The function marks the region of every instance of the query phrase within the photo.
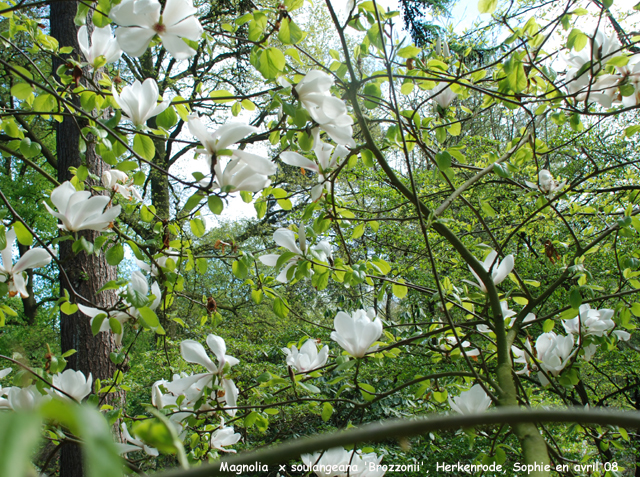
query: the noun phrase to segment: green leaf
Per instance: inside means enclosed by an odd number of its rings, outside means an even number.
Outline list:
[[[573,288],[570,293],[569,300],[570,304],[573,309],[578,310],[583,301],[579,288]]]
[[[368,83],[364,88],[364,94],[368,97],[364,103],[365,107],[369,109],[375,109],[379,105],[379,101],[377,101],[381,96],[381,91],[380,86],[376,83]]]
[[[149,328],[155,328],[160,325],[159,320],[157,316],[154,311],[149,308],[145,306],[146,307],[139,308],[138,310],[143,321]]]
[[[450,154],[446,151],[441,151],[435,155],[436,164],[439,170],[444,171],[450,168],[452,163],[452,159]]]
[[[14,476],[19,477],[30,475],[33,470],[30,461],[33,452],[40,439],[40,426],[41,428],[40,416],[34,412],[5,412],[0,413],[0,450],[0,475],[5,476]]]
[[[574,28],[569,34],[567,40],[567,46],[569,49],[573,49],[578,52],[582,50],[587,44],[589,40],[588,36],[584,34],[581,30]]]
[[[303,31],[294,23],[287,18],[284,18],[281,22],[280,29],[278,35],[278,39],[284,44],[296,44],[304,39],[307,33]]]
[[[269,47],[263,51],[260,55],[258,63],[258,71],[267,79],[273,79],[277,77],[280,72],[282,72],[286,64],[286,60],[283,53],[278,49],[274,47]]]
[[[82,447],[87,477],[110,477],[122,474],[123,462],[113,441],[110,427],[105,417],[96,410],[85,406],[74,406],[73,412],[76,414],[76,421],[79,425],[74,429],[72,427],[73,432],[81,438],[83,443]]]
[[[152,139],[145,135],[139,134],[135,134],[133,142],[133,151],[141,157],[149,161],[153,160],[155,153],[155,147]]]
[[[232,271],[234,275],[235,276],[239,279],[241,280],[245,279],[248,273],[248,271],[246,266],[241,260],[237,260],[233,262],[232,267]]]
[[[408,46],[400,49],[397,53],[397,55],[403,58],[415,58],[422,50],[421,48],[417,47],[414,45],[410,45]]]
[[[108,316],[104,313],[100,313],[93,318],[91,322],[91,327],[93,336],[96,336],[100,331],[103,322],[107,317]]]
[[[15,83],[11,88],[11,92],[12,96],[13,96],[19,100],[23,100],[27,99],[31,95],[32,95],[34,91],[31,85],[23,82]]]
[[[223,103],[234,102],[236,98],[233,94],[226,90],[218,90],[210,92],[209,96],[217,103]]]
[[[496,10],[497,6],[498,0],[479,0],[478,5],[478,9],[481,14],[488,13],[492,13]]]
[[[553,320],[549,319],[547,319],[543,324],[543,332],[547,333],[548,332],[552,331],[555,325],[555,323]]]
[[[124,256],[124,247],[119,243],[113,246],[109,249],[107,251],[105,255],[107,263],[112,266],[116,266],[123,260]]]
[[[369,384],[365,383],[358,383],[359,385],[360,391],[362,396],[364,400],[368,402],[373,400],[374,398],[375,400],[375,388]]]
[[[30,139],[25,137],[20,143],[20,151],[25,158],[32,158],[38,155],[41,151],[41,147],[39,143],[33,142]]]
[[[286,305],[284,301],[279,297],[275,298],[273,307],[274,311],[278,317],[282,318],[286,318],[289,313],[289,309]]]
[[[330,418],[332,414],[334,409],[332,405],[328,402],[324,402],[322,410],[321,417],[324,422],[327,422]]]
[[[262,290],[258,289],[259,290],[252,290],[251,293],[252,300],[253,300],[255,304],[259,305],[262,301],[264,295]]]
[[[111,329],[114,334],[122,334],[122,324],[116,318],[112,317],[110,318],[109,319],[109,324]]]
[[[33,236],[29,230],[25,226],[22,222],[16,222],[13,227],[16,234],[17,239],[20,244],[27,246],[31,246],[33,243]]]
[[[404,298],[407,295],[408,289],[407,287],[403,285],[398,283],[393,283],[392,288],[393,295],[400,299]],[[404,283],[404,280],[400,279],[399,281],[403,283]]]
[[[203,221],[199,218],[195,218],[190,221],[190,228],[192,233],[197,237],[202,237],[205,233],[206,230]]]
[[[78,306],[68,301],[66,301],[60,305],[60,308],[61,312],[67,315],[71,315],[77,312],[78,310]]]
[[[163,112],[156,116],[156,122],[157,126],[162,128],[168,130],[172,127],[177,123],[178,117],[175,111],[174,107],[170,106],[163,111]]]

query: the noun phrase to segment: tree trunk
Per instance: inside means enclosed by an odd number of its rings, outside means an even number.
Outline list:
[[[73,348],[78,352],[68,358],[68,368],[82,371],[86,375],[92,374],[93,379],[111,379],[117,367],[110,361],[110,353],[117,349],[113,335],[106,332],[93,336],[90,325],[90,318],[79,312],[72,315],[60,314],[61,346],[63,352]],[[73,241],[62,241],[59,246],[60,259],[69,281],[60,273],[61,294],[68,290],[72,301],[81,302],[74,292],[98,306],[111,306],[117,302],[117,294],[112,290],[98,294],[98,290],[107,282],[116,279],[116,268],[107,264],[104,254],[88,256],[84,251],[75,255],[72,250]],[[79,148],[81,123],[79,124],[72,118],[65,116],[64,121],[57,125],[56,144],[58,163],[58,181],[63,182],[72,178],[69,167],[79,167],[83,162]],[[69,46],[74,47],[74,54],[80,51],[77,39],[77,29],[74,22],[77,6],[77,2],[53,2],[50,8],[51,35],[59,41],[60,47]],[[60,477],[80,477],[84,474],[82,468],[82,458],[79,445],[69,444],[61,447],[60,464]],[[85,155],[85,164],[91,172],[99,177],[107,166],[95,152],[95,147],[88,143]],[[107,402],[120,408],[124,400],[123,393],[112,393]],[[92,231],[84,231],[79,234],[88,241],[93,242],[100,233]],[[54,59],[53,72],[62,64]]]

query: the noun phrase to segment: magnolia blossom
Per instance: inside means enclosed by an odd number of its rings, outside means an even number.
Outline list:
[[[221,337],[210,334],[207,338],[207,344],[217,358],[219,364],[217,365],[209,358],[203,346],[194,340],[184,340],[180,346],[182,357],[188,362],[204,366],[208,372],[184,377],[174,377],[173,381],[163,385],[169,392],[176,396],[183,395],[187,396],[189,402],[195,402],[201,397],[205,387],[212,385],[212,381],[214,377],[221,389],[215,392],[218,401],[226,403],[227,407],[236,407],[238,391],[233,381],[223,377],[229,368],[239,363],[239,359],[226,355],[226,344]],[[230,409],[226,412],[231,415],[235,415],[236,409]]]
[[[351,461],[351,453],[343,448],[332,448],[321,453],[307,454],[300,455],[302,462],[306,465],[309,470],[318,469],[314,472],[318,477],[323,476],[347,476],[347,466]],[[327,474],[326,469],[331,469],[330,473]],[[334,468],[336,471],[331,472]]]
[[[437,55],[439,56],[443,56],[446,58],[450,56],[450,52],[448,44],[445,40],[444,43],[439,35],[436,39],[436,46],[435,50]]]
[[[287,151],[280,154],[282,161],[290,165],[303,168],[318,173],[318,179],[319,185],[312,188],[312,200],[317,200],[322,193],[323,187],[328,189],[329,185],[327,181],[326,175],[341,162],[341,160],[349,154],[349,150],[340,144],[335,148],[329,144],[325,143],[320,140],[318,127],[311,130],[314,138],[314,152],[317,158],[317,162],[312,161],[298,153],[291,151]]]
[[[324,72],[317,70],[311,70],[305,76],[293,89],[293,93],[309,113],[313,120],[317,122],[324,131],[337,143],[355,149],[355,142],[352,137],[353,133],[352,125],[354,120],[348,115],[345,103],[338,98],[331,96],[330,90],[334,83],[333,78]]]
[[[443,83],[438,84],[432,91],[431,99],[437,103],[442,109],[448,108],[453,101],[457,98],[457,94],[452,91],[448,83]]]
[[[123,422],[121,425],[122,436],[125,442],[126,443],[117,443],[118,450],[119,454],[125,454],[129,452],[136,451],[144,451],[147,455],[156,457],[160,454],[157,449],[146,445],[139,439],[132,437],[128,431],[126,424]]]
[[[105,188],[121,194],[125,198],[130,200],[134,198],[139,201],[142,201],[142,197],[133,185],[133,179],[129,179],[126,173],[115,169],[104,171],[102,175],[102,183]]]
[[[235,432],[233,427],[224,426],[224,421],[221,422],[221,427],[212,433],[210,442],[212,447],[220,451],[225,452],[236,453],[236,450],[230,449],[225,449],[224,447],[236,444],[241,438],[241,434]]]
[[[119,205],[112,207],[105,211],[110,202],[110,197],[101,195],[91,197],[91,193],[87,191],[77,191],[70,181],[66,181],[51,192],[51,200],[58,212],[54,211],[45,201],[44,204],[49,213],[58,218],[63,223],[58,225],[60,229],[72,232],[84,230],[106,231],[120,213],[121,209]]]
[[[140,314],[137,308],[133,306],[125,299],[124,303],[128,307],[124,310],[107,313],[103,310],[78,304],[79,310],[84,314],[91,317],[91,325],[98,315],[107,315],[102,322],[99,332],[112,331],[108,318],[114,318],[121,323],[122,333],[114,333],[116,344],[120,346],[124,333],[124,324],[131,319],[138,319]],[[147,280],[143,274],[139,271],[134,271],[131,276],[131,280],[127,290],[130,296],[148,297],[149,289]],[[153,311],[159,306],[162,298],[162,294],[157,283],[155,281],[150,288],[154,298],[147,306]]]
[[[621,96],[621,100],[624,107],[632,107],[640,104],[640,54],[635,54],[629,58],[627,65],[616,68],[619,74],[619,78],[617,78],[618,83],[626,82],[634,87],[634,91],[633,94],[626,96]]]
[[[126,0],[112,8],[109,17],[120,26],[116,32],[117,39],[122,49],[131,56],[139,57],[145,52],[151,40],[156,34],[162,39],[163,45],[176,59],[182,60],[192,56],[196,53],[182,38],[195,41],[202,35],[203,29],[198,19],[194,16],[197,12],[191,0],[167,0],[164,9],[160,14],[161,6],[158,0]]]
[[[27,298],[29,295],[26,288],[26,282],[22,272],[28,269],[39,268],[48,265],[51,261],[51,254],[43,248],[36,248],[26,251],[22,257],[13,265],[12,254],[13,246],[16,239],[16,231],[12,228],[7,231],[5,235],[6,239],[6,247],[0,251],[2,259],[2,265],[0,265],[0,282],[8,283],[9,295],[12,297],[18,294],[23,298]]]
[[[296,255],[288,259],[287,263],[276,278],[276,280],[282,283],[288,282],[288,271],[292,267],[304,256],[324,262],[329,262],[332,258],[331,246],[327,241],[322,240],[312,247],[307,247],[306,232],[304,226],[300,225],[298,228],[298,238],[297,242],[295,234],[291,229],[281,228],[277,229],[273,236],[275,243]],[[280,257],[280,254],[268,254],[259,257],[260,261],[264,264],[271,267],[275,267]]]
[[[461,414],[471,414],[480,413],[486,411],[492,403],[491,399],[480,385],[476,384],[471,389],[463,392],[452,400],[450,396],[448,398],[449,406],[455,411]]]
[[[229,122],[211,133],[197,116],[191,115],[188,122],[189,131],[198,139],[204,147],[196,149],[196,153],[203,154],[208,162],[209,168],[213,167],[215,174],[215,182],[213,178],[200,180],[199,184],[204,187],[211,184],[225,192],[246,191],[257,192],[268,186],[270,182],[267,176],[274,174],[277,170],[276,165],[264,157],[242,150],[229,147],[252,133],[258,132],[258,128],[241,123]],[[223,156],[231,156],[223,169],[221,160]]]
[[[615,330],[611,333],[614,335],[618,338],[619,341],[627,341],[629,340],[631,336],[628,332],[621,330]]]
[[[368,353],[376,350],[378,346],[372,347],[382,334],[383,328],[382,321],[376,317],[373,307],[368,310],[357,310],[351,315],[344,312],[338,312],[334,320],[335,331],[332,332],[330,336],[332,340],[336,341],[342,348],[354,357],[359,358],[363,357]]]
[[[568,67],[565,78],[568,92],[576,97],[579,102],[588,98],[599,102],[605,107],[610,107],[616,90],[617,79],[611,75],[604,75],[594,82],[592,75],[598,74],[603,68],[607,61],[620,53],[622,47],[615,33],[608,36],[601,30],[597,30],[590,38],[588,45],[579,52],[571,53],[564,58]],[[589,62],[590,66],[586,67]]]
[[[528,377],[530,374],[530,368],[532,364],[531,355],[532,357],[532,350],[530,342],[528,338],[525,344],[525,348],[529,351],[522,350],[513,345],[511,348],[513,356],[513,360],[514,364],[523,364],[524,368],[516,372],[516,374],[526,374]]]
[[[592,335],[600,337],[604,336],[606,332],[614,328],[615,324],[611,319],[615,310],[607,309],[596,310],[591,308],[589,304],[584,304],[579,307],[579,315],[572,319],[563,321],[563,325],[567,333],[581,335]]]
[[[15,411],[30,411],[35,409],[43,402],[51,398],[48,396],[43,396],[34,385],[24,387],[15,387],[3,388],[0,385],[0,409],[9,409]],[[3,394],[7,396],[6,398],[2,398]]]
[[[80,402],[91,393],[93,380],[92,379],[92,373],[87,377],[80,371],[68,369],[61,373],[58,373],[52,376],[52,383],[57,389],[53,390],[48,390],[49,394],[55,392],[55,395],[68,400],[69,398],[67,394],[74,398],[76,401]],[[58,389],[64,392],[65,394],[61,393]]]
[[[112,89],[112,94],[116,102],[133,123],[137,127],[144,126],[147,120],[163,112],[170,104],[171,100],[165,100],[161,103],[157,104],[159,93],[158,87],[156,82],[153,78],[148,78],[142,83],[136,79],[132,85],[125,86],[119,95],[114,85]]]
[[[497,259],[497,252],[492,249],[482,264],[483,267],[490,275],[494,284],[497,285],[503,281],[514,268],[514,258],[511,254],[507,256],[501,261]],[[476,279],[477,283],[475,283],[465,280],[464,281],[478,288],[485,293],[487,293],[487,289],[485,284],[469,265],[469,269]]]
[[[163,268],[167,268],[167,261],[172,257],[171,253],[174,251],[170,248],[162,252],[160,256],[154,258],[155,263],[150,265],[141,260],[136,260],[137,266],[143,271],[150,273],[152,276],[157,277],[159,273],[158,267]]]
[[[89,36],[87,27],[83,25],[78,31],[77,36],[80,49],[88,63],[95,68],[100,63],[113,63],[120,59],[122,52],[117,41],[112,35],[111,26],[107,26],[100,28],[94,28],[91,37],[91,45],[89,45]],[[102,57],[102,61],[98,60]]]
[[[289,348],[282,348],[283,352],[287,355],[286,362],[288,365],[293,367],[299,372],[305,373],[321,367],[327,363],[329,348],[326,344],[319,353],[314,339],[308,339],[301,347],[299,351],[295,345],[293,345]]]
[[[548,170],[543,169],[539,171],[538,178],[538,184],[529,181],[525,181],[528,187],[539,190],[541,192],[546,195],[552,195],[564,187],[566,181],[559,183],[556,181]]]
[[[441,339],[440,349],[448,352],[455,348],[460,347],[462,353],[463,348],[469,348],[472,344],[466,340],[460,343],[456,337],[452,335],[449,335]],[[464,349],[464,354],[469,357],[475,357],[480,355],[480,351],[475,348],[468,350]],[[492,330],[484,325],[478,325],[481,332],[491,332]],[[485,327],[488,331],[483,328],[479,327]]]
[[[556,377],[564,368],[573,354],[573,350],[574,338],[572,334],[565,336],[559,336],[552,332],[541,334],[536,341],[536,345],[537,357],[540,362],[540,367],[549,374]],[[549,381],[542,372],[538,376],[543,386],[549,385]]]

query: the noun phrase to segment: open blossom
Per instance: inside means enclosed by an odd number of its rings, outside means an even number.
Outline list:
[[[209,347],[213,352],[218,361],[218,366],[210,359],[202,344],[192,340],[185,340],[181,342],[180,348],[182,357],[188,362],[204,366],[208,372],[184,377],[175,378],[169,383],[163,385],[174,396],[184,395],[188,397],[189,402],[195,402],[201,397],[205,387],[211,387],[213,379],[221,389],[215,392],[218,401],[227,403],[225,407],[236,407],[238,391],[233,380],[223,377],[229,368],[239,363],[239,359],[226,355],[226,344],[221,337],[209,334],[206,341]],[[227,413],[233,416],[237,411],[230,408]]]
[[[220,451],[225,452],[236,453],[236,451],[232,449],[225,449],[225,447],[236,444],[241,438],[241,434],[235,432],[233,426],[224,426],[224,421],[221,422],[221,427],[213,432],[211,436],[210,442],[212,447]]]
[[[210,178],[205,178],[198,183],[204,187],[212,184],[224,192],[246,191],[257,192],[268,186],[271,182],[267,176],[274,174],[277,170],[276,165],[264,157],[242,150],[229,147],[250,134],[258,132],[258,128],[246,124],[233,122],[224,124],[214,131],[208,131],[198,116],[190,115],[188,123],[189,131],[200,141],[203,147],[196,149],[197,153],[204,155],[211,170],[212,163],[215,174],[215,181]],[[230,157],[223,168],[223,157]]]
[[[99,332],[111,331],[111,326],[109,322],[109,318],[114,318],[121,323],[122,333],[114,333],[115,341],[118,346],[121,344],[125,330],[124,324],[131,319],[136,319],[140,317],[138,309],[133,306],[125,299],[124,302],[128,308],[124,310],[107,313],[103,310],[78,304],[79,310],[84,314],[91,317],[91,325],[98,315],[107,315],[102,322]],[[133,271],[128,288],[129,295],[137,295],[145,298],[149,292],[149,288],[146,277],[139,271]],[[162,298],[162,294],[157,283],[155,281],[151,287],[151,292],[155,298],[146,306],[153,311],[159,306]]]
[[[145,52],[150,42],[156,34],[161,38],[163,45],[176,59],[181,60],[191,57],[196,51],[184,42],[183,38],[194,41],[198,40],[202,34],[203,28],[195,15],[197,11],[191,0],[167,0],[161,15],[161,5],[158,0],[126,0],[112,8],[109,16],[119,27],[116,32],[117,39],[122,49],[131,56],[139,57]]]
[[[598,310],[592,309],[589,304],[584,304],[579,307],[579,315],[572,319],[563,321],[563,325],[567,333],[581,335],[592,335],[602,337],[608,331],[614,328],[615,324],[612,319],[615,310],[607,309],[602,309]]]
[[[124,113],[133,123],[135,127],[144,126],[147,120],[163,112],[170,104],[171,100],[165,100],[161,103],[157,104],[159,94],[159,90],[156,82],[153,78],[148,78],[142,83],[136,79],[132,85],[125,86],[119,95],[114,85],[112,89],[113,97]]]
[[[480,385],[476,383],[470,390],[462,392],[460,395],[452,399],[448,396],[448,401],[451,408],[455,411],[461,414],[471,414],[480,413],[486,411],[492,403],[491,399]]]
[[[171,258],[172,260],[176,259],[178,255],[173,255],[174,252],[172,248],[167,248],[169,249],[164,250],[160,256],[154,258],[155,263],[150,265],[141,260],[136,260],[136,263],[141,270],[150,273],[153,277],[157,277],[159,273],[158,267],[165,268],[167,267],[167,261]]]
[[[288,365],[293,367],[299,372],[309,372],[325,365],[328,358],[329,347],[325,345],[319,353],[318,351],[315,339],[308,339],[301,347],[299,351],[295,345],[293,345],[289,348],[283,348],[283,352],[287,355],[286,362]]]
[[[327,181],[327,173],[333,169],[349,154],[349,150],[345,146],[339,145],[335,148],[329,144],[325,143],[320,140],[318,127],[311,130],[314,138],[314,152],[317,158],[317,162],[311,160],[298,153],[291,151],[287,151],[280,154],[282,161],[290,165],[303,168],[318,173],[318,181],[320,184],[312,189],[312,200],[317,200],[322,193],[322,189],[330,187]]]
[[[466,340],[458,345],[459,341],[454,335],[449,335],[440,340],[440,349],[448,352],[456,348],[460,347],[462,353],[464,350],[464,354],[469,357],[475,357],[480,355],[480,351],[476,348],[470,349],[465,349],[470,347],[471,343]],[[480,328],[481,332],[491,332],[490,328],[486,327],[486,325],[479,325],[479,327],[484,326],[488,331]]]
[[[331,246],[327,241],[321,240],[315,245],[309,248],[307,246],[305,227],[301,224],[298,228],[298,240],[296,241],[295,233],[291,229],[281,228],[277,229],[273,236],[274,240],[276,244],[286,249],[295,255],[290,258],[287,263],[276,278],[276,280],[282,283],[288,282],[287,276],[290,268],[292,267],[304,256],[324,262],[329,262],[332,258]],[[264,264],[271,267],[275,267],[280,257],[280,254],[268,254],[259,257],[260,261]]]
[[[101,56],[103,59],[104,63],[113,63],[120,59],[122,52],[117,41],[113,36],[110,25],[100,28],[94,28],[91,37],[91,45],[89,45],[89,36],[87,27],[83,25],[78,29],[77,37],[80,49],[88,63],[95,68]]]
[[[46,202],[44,204],[48,211],[63,223],[57,227],[70,232],[85,230],[105,231],[110,227],[115,219],[120,213],[121,209],[119,205],[112,207],[105,211],[110,202],[110,197],[101,195],[92,197],[89,191],[77,191],[70,181],[66,181],[52,191],[51,200],[58,212],[52,210]]]
[[[543,193],[547,195],[552,195],[564,187],[566,181],[559,183],[554,179],[552,175],[548,170],[543,169],[539,171],[538,178],[538,184],[527,181],[524,182],[531,188],[536,189]]]
[[[540,362],[540,367],[549,374],[556,377],[564,368],[573,354],[573,350],[574,338],[572,334],[565,336],[559,336],[552,332],[541,334],[536,341],[536,346],[537,357]],[[542,372],[538,376],[542,385],[545,386],[550,383]]]
[[[507,256],[501,261],[497,259],[497,252],[492,249],[482,264],[483,267],[490,275],[494,284],[497,285],[503,281],[514,268],[514,258],[511,254]],[[476,279],[477,283],[475,283],[465,280],[464,281],[478,288],[485,293],[487,293],[486,285],[484,283],[478,276],[473,269],[469,265],[469,269]]]
[[[125,454],[129,452],[136,451],[144,451],[147,455],[156,457],[160,454],[157,449],[146,445],[139,439],[132,437],[127,428],[126,424],[123,422],[121,425],[122,436],[125,442],[126,443],[117,443],[118,451],[119,454]]]
[[[120,194],[125,198],[130,200],[134,198],[139,201],[143,199],[133,185],[133,179],[129,179],[126,173],[115,169],[107,171],[104,171],[102,175],[102,183],[105,188]]]
[[[14,243],[16,239],[16,231],[12,228],[7,231],[5,235],[6,239],[6,247],[0,251],[2,258],[2,265],[0,265],[0,282],[8,283],[9,295],[13,297],[18,294],[23,298],[29,297],[26,287],[26,282],[23,274],[24,270],[42,267],[48,265],[51,261],[51,254],[47,251],[41,248],[36,248],[26,251],[22,257],[13,265],[12,252]]]
[[[335,331],[331,332],[331,339],[335,341],[346,351],[354,357],[359,358],[363,357],[368,353],[376,350],[377,346],[371,347],[380,337],[383,331],[382,321],[376,317],[374,309],[370,308],[368,311],[362,310],[357,310],[351,315],[344,312],[338,312],[334,320]]]
[[[334,448],[321,452],[317,452],[313,454],[305,454],[301,455],[301,459],[308,469],[318,468],[315,472],[316,476],[327,476],[325,475],[343,476],[347,476],[346,467],[351,462],[351,453],[343,448]],[[324,469],[339,469],[342,468],[343,472],[339,473],[327,474]]]
[[[438,84],[432,91],[431,97],[440,107],[444,109],[448,108],[453,101],[457,98],[457,94],[452,91],[448,83],[443,83]]]
[[[355,148],[352,125],[354,120],[348,115],[346,105],[342,100],[331,95],[330,90],[334,83],[333,78],[324,72],[317,70],[311,70],[305,76],[293,89],[293,93],[309,113],[312,119],[317,122],[324,131],[337,143],[351,148]]]
[[[79,402],[91,393],[93,380],[91,372],[87,378],[81,371],[77,371],[70,369],[68,369],[61,373],[58,373],[52,376],[52,384],[57,388],[69,395]],[[48,390],[51,394],[55,393],[55,395],[67,400],[70,398],[66,395],[61,393],[57,390]]]

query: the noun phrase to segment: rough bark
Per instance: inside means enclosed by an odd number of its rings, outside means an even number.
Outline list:
[[[82,371],[85,375],[92,374],[93,379],[111,379],[117,367],[110,361],[110,353],[117,349],[112,333],[100,333],[94,337],[91,331],[89,318],[80,312],[71,315],[60,314],[61,342],[62,352],[73,349],[78,352],[68,358],[68,368]],[[116,268],[108,265],[103,254],[87,256],[84,252],[75,255],[72,250],[73,241],[62,241],[59,248],[60,258],[70,282],[60,273],[61,295],[66,289],[74,302],[83,301],[74,296],[74,292],[99,306],[112,306],[118,299],[114,291],[109,291],[98,294],[98,290],[107,282],[116,278]],[[58,124],[56,134],[56,149],[58,164],[58,180],[62,182],[71,179],[70,167],[79,167],[84,162],[79,150],[80,129],[83,125],[73,118],[65,117],[63,122]],[[67,46],[73,47],[75,52],[80,51],[77,40],[77,28],[74,23],[77,2],[54,2],[51,6],[51,34],[59,41],[60,47]],[[79,477],[83,476],[81,449],[76,445],[66,445],[61,448],[60,463],[60,477]],[[100,157],[95,154],[95,148],[88,143],[84,163],[98,178],[107,167]],[[123,401],[123,394],[115,393],[109,396],[109,403],[116,406]],[[79,234],[92,243],[100,233],[92,231],[85,231]],[[54,59],[53,66],[54,72],[61,64]]]

